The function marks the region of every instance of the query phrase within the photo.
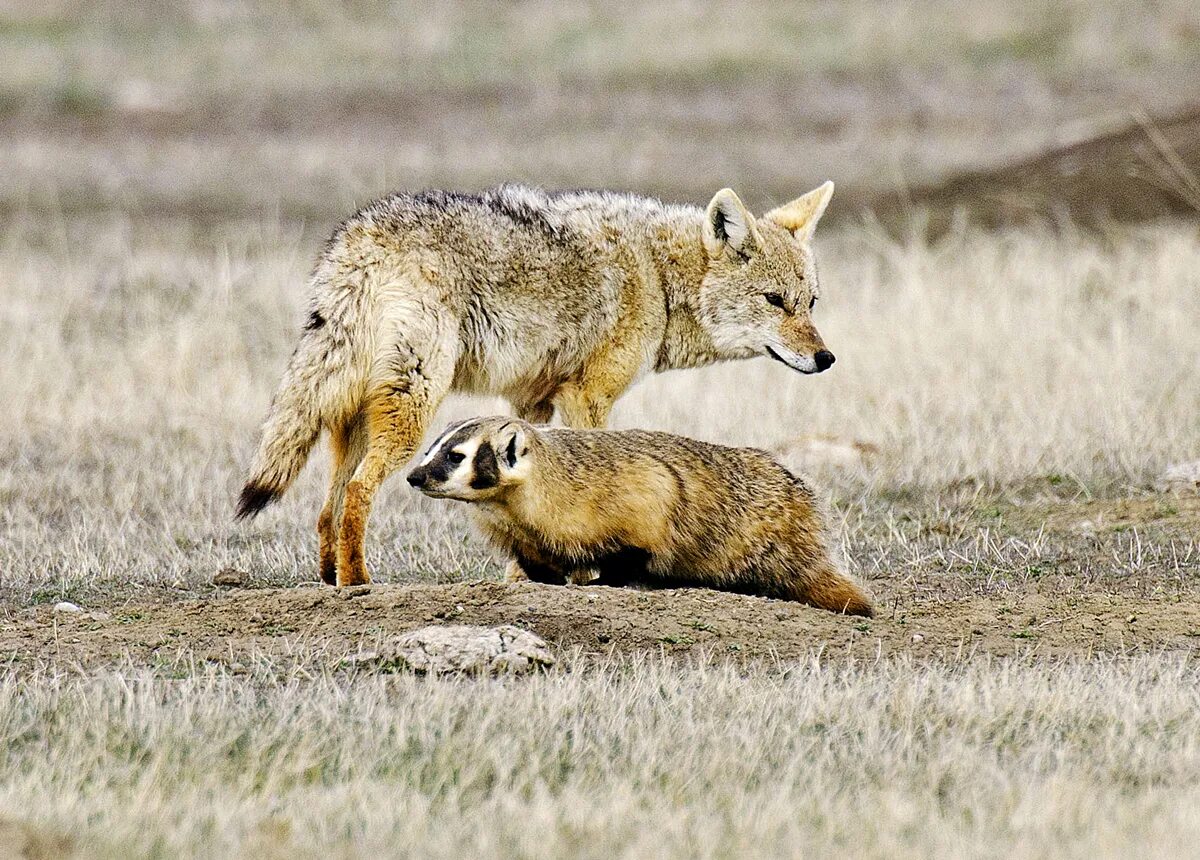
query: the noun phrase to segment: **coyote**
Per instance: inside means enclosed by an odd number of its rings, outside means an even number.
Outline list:
[[[564,423],[574,428],[602,428],[616,399],[645,374],[765,354],[803,373],[819,373],[835,363],[811,320],[819,289],[811,236],[834,191],[830,182],[755,219],[732,190],[719,190],[705,209],[610,192],[579,191],[554,192],[509,185],[478,194],[436,191],[388,196],[361,209],[336,229],[313,269],[308,317],[268,414],[253,469],[239,500],[237,517],[250,517],[287,490],[324,428],[330,435],[334,463],[329,491],[318,521],[320,577],[329,584],[348,585],[370,582],[363,554],[364,533],[373,497],[383,481],[414,455],[439,404],[450,390],[501,395],[530,423],[548,423],[557,409]]]
[[[872,601],[857,583],[834,567],[825,544],[823,520],[810,487],[761,450],[720,446],[660,432],[537,428],[517,418],[475,418],[449,427],[408,475],[408,483],[430,496],[470,502],[478,524],[493,543],[510,554],[509,579],[618,586],[634,583],[668,587],[699,586],[798,601],[829,611],[871,617]]]

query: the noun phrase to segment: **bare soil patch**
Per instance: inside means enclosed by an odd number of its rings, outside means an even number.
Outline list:
[[[928,185],[885,193],[868,206],[883,223],[898,227],[908,224],[914,211],[925,211],[932,235],[941,235],[960,216],[988,228],[1033,223],[1077,224],[1091,226],[1200,213],[1200,109],[1192,107],[1156,121],[1144,116],[1064,145],[992,168],[964,171]]]
[[[442,585],[377,585],[364,592],[313,586],[293,589],[238,589],[209,598],[128,604],[107,613],[64,614],[39,606],[17,614],[0,634],[0,650],[17,666],[46,661],[65,666],[101,667],[124,660],[164,667],[208,661],[235,667],[263,658],[286,661],[321,655],[335,664],[398,633],[429,624],[515,625],[531,630],[562,651],[576,649],[595,655],[646,652],[725,654],[735,658],[869,658],[902,654],[929,659],[953,659],[974,655],[1013,655],[1032,651],[1045,656],[1082,656],[1167,650],[1191,652],[1200,644],[1200,603],[1180,597],[1149,598],[1093,591],[1042,593],[1032,586],[997,595],[948,600],[882,595],[880,617],[870,620],[843,617],[786,602],[700,589],[645,591],[599,587],[562,587],[481,581]]]

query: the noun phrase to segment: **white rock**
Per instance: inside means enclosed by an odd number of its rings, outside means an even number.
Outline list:
[[[53,611],[57,613],[80,613],[84,611],[80,606],[71,602],[63,601],[54,605]]]
[[[490,627],[462,625],[424,627],[401,635],[389,646],[350,658],[355,665],[372,662],[391,663],[419,674],[459,674],[488,675],[525,673],[554,665],[555,659],[546,642],[528,631],[509,625]]]

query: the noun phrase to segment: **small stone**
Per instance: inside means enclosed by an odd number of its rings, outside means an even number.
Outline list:
[[[213,585],[223,587],[239,587],[245,584],[248,578],[247,574],[234,568],[225,568],[215,574],[212,581]]]
[[[84,610],[78,605],[74,603],[66,601],[62,601],[54,604],[53,611],[56,613],[82,613]]]
[[[1137,620],[1137,616],[1133,614],[1132,614],[1127,617],[1126,622],[1129,623],[1133,623]]]
[[[914,633],[911,637],[911,642],[914,644],[919,644],[924,641],[924,636],[919,633]]]
[[[372,650],[358,652],[349,656],[344,659],[343,663],[353,666],[377,663],[382,659],[380,652]]]

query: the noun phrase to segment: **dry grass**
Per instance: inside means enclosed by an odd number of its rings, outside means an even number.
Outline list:
[[[330,673],[315,654],[314,665],[281,677],[263,665],[240,677],[182,665],[178,682],[159,681],[134,668],[97,678],[62,676],[0,681],[0,800],[7,815],[74,836],[87,857],[517,856],[521,857],[1006,856],[1112,857],[1172,855],[1200,836],[1200,714],[1195,667],[1170,658],[1049,665],[980,662],[956,668],[893,663],[832,668],[811,664],[737,671],[726,665],[679,666],[653,659],[523,680],[462,682]]]

